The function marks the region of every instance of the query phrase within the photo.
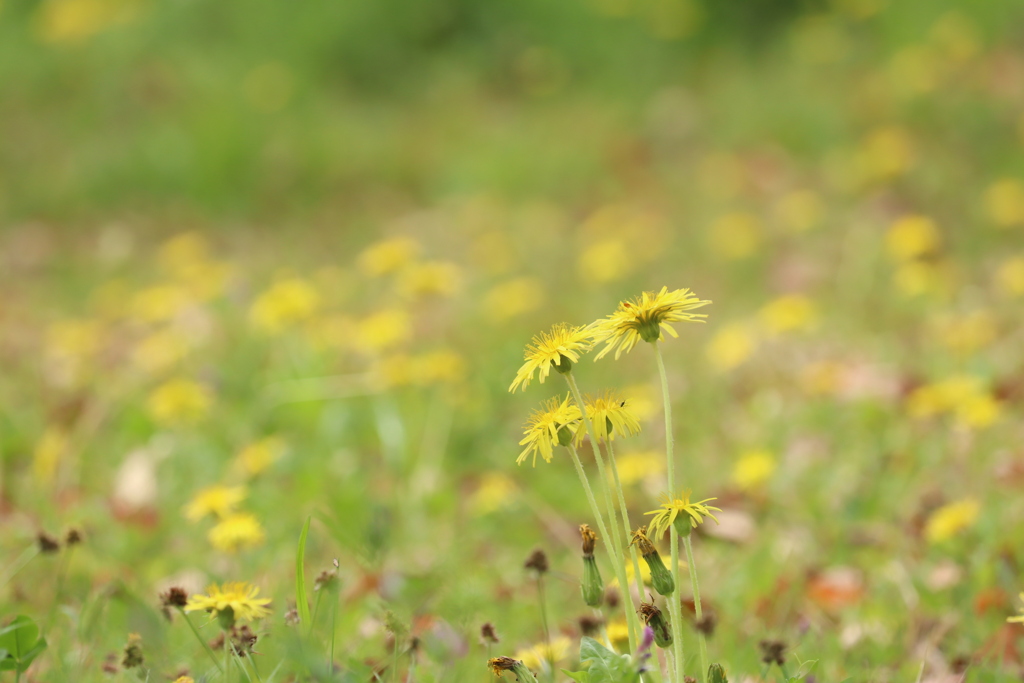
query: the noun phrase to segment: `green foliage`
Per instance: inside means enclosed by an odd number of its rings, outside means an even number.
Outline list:
[[[306,543],[311,520],[311,517],[307,517],[300,536],[296,553],[296,605],[300,619],[300,623],[308,628],[312,628],[306,588],[305,573],[305,559]]]
[[[19,615],[7,626],[0,630],[0,671],[9,670],[24,672],[32,662],[47,646],[46,640],[40,636],[38,627],[32,619],[23,615]]]
[[[585,671],[572,672],[562,669],[563,673],[579,683],[631,683],[639,679],[639,673],[630,655],[620,655],[610,650],[599,642],[589,637],[585,637],[581,639],[580,650],[580,662],[589,665]]]

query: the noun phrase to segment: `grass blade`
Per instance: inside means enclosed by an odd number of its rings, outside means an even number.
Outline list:
[[[304,624],[308,624],[308,628],[312,630],[312,626],[307,598],[304,566],[306,543],[311,520],[311,516],[307,518],[302,531],[299,540],[296,557],[296,605],[300,619],[300,623]]]

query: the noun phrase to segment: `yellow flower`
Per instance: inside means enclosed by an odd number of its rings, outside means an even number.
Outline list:
[[[754,215],[743,212],[735,212],[724,215],[712,225],[709,240],[712,250],[720,257],[727,260],[740,260],[753,255],[760,244],[762,231],[760,223]]]
[[[617,467],[622,486],[629,486],[652,476],[660,475],[664,471],[665,461],[664,456],[653,451],[645,451],[617,456]]]
[[[968,375],[958,375],[922,386],[912,392],[907,401],[908,414],[916,418],[925,418],[946,413],[954,414],[961,426],[972,428],[983,428],[989,426],[999,418],[1001,410],[1000,404],[990,393],[980,378]]]
[[[213,613],[216,617],[222,612],[230,610],[235,619],[254,620],[268,616],[270,612],[267,606],[271,601],[267,598],[257,598],[260,588],[245,582],[229,582],[220,586],[212,585],[207,588],[208,595],[197,594],[190,597],[184,608],[185,611],[205,611]]]
[[[986,192],[985,201],[990,217],[998,227],[1009,227],[1024,224],[1024,183],[1016,179],[1006,178],[993,183]]]
[[[934,222],[928,217],[917,215],[909,215],[901,218],[892,224],[886,236],[886,246],[891,256],[896,260],[902,262],[913,260],[937,251],[941,242],[938,230]]]
[[[236,457],[237,466],[248,476],[256,476],[262,473],[280,458],[285,449],[285,441],[279,436],[268,436],[247,445],[240,451]]]
[[[952,351],[964,354],[970,354],[989,345],[995,338],[997,334],[996,322],[992,314],[984,310],[978,310],[962,316],[948,316],[939,320],[939,335],[942,342]]]
[[[133,295],[130,302],[130,310],[133,317],[139,320],[151,323],[168,321],[177,317],[190,306],[194,304],[194,298],[188,290],[178,284],[166,284],[153,286],[140,290]]]
[[[375,277],[390,274],[396,272],[412,262],[419,250],[419,246],[413,239],[406,237],[396,237],[379,241],[366,248],[358,257],[358,266],[366,274]]]
[[[32,467],[35,478],[41,483],[48,484],[54,480],[61,461],[69,449],[69,442],[67,433],[62,429],[54,427],[48,427],[36,445],[33,455]]]
[[[309,281],[296,277],[292,277],[277,282],[259,296],[252,305],[249,312],[250,321],[257,327],[268,332],[274,333],[282,331],[292,324],[309,319],[320,306],[320,296],[317,290]]]
[[[129,21],[136,13],[136,3],[123,0],[51,0],[41,5],[37,19],[37,30],[41,39],[49,43],[69,43],[80,42],[112,26]]]
[[[1007,295],[1017,297],[1024,296],[1024,256],[1016,256],[1008,259],[1001,264],[998,269],[996,275],[996,281],[1000,289]]]
[[[546,462],[551,462],[553,455],[553,448],[557,445],[568,445],[575,435],[581,415],[579,408],[570,402],[569,395],[560,404],[558,398],[550,398],[543,404],[542,409],[535,411],[530,417],[524,429],[524,437],[518,444],[526,447],[517,458],[517,464],[521,464],[532,452],[534,467],[536,463],[536,457],[539,452]]]
[[[725,372],[732,370],[747,361],[756,349],[757,339],[752,330],[746,325],[739,323],[734,323],[720,328],[711,339],[706,350],[707,357],[713,366],[720,371]]]
[[[596,397],[587,396],[584,400],[588,416],[595,432],[594,436],[598,441],[605,442],[614,439],[616,435],[623,436],[631,436],[639,433],[641,429],[639,421],[633,412],[628,400],[623,399],[612,391],[608,391]],[[582,437],[583,433],[578,433],[578,437]]]
[[[608,623],[606,631],[608,638],[617,650],[622,651],[628,647],[629,629],[626,620],[622,619]]]
[[[188,341],[179,333],[172,330],[160,330],[145,337],[136,345],[132,352],[132,363],[141,370],[149,374],[156,374],[168,368],[178,362],[187,354],[189,347]]]
[[[857,154],[858,165],[864,178],[870,181],[891,179],[904,173],[910,168],[913,162],[913,148],[911,138],[905,130],[896,126],[882,126],[874,129],[865,137]]]
[[[173,683],[196,683],[192,677],[186,675],[182,675],[177,678]]]
[[[482,516],[498,510],[509,504],[517,492],[517,488],[513,480],[506,475],[498,473],[485,473],[476,489],[469,497],[467,504],[471,512],[476,516]]]
[[[187,519],[194,522],[198,521],[210,514],[219,519],[227,516],[233,512],[241,502],[245,500],[247,493],[246,486],[234,486],[216,485],[200,490],[184,508],[184,514]]]
[[[797,294],[792,294],[779,297],[762,307],[759,314],[764,325],[771,332],[776,334],[792,331],[809,329],[814,325],[817,315],[814,303],[807,297]]]
[[[508,390],[513,393],[517,388],[525,388],[532,380],[535,371],[539,372],[539,381],[543,384],[552,367],[562,373],[570,371],[573,363],[578,363],[582,355],[589,351],[594,346],[588,326],[572,326],[565,323],[558,323],[551,328],[550,332],[543,332],[533,337],[524,352],[524,362]]]
[[[400,293],[408,297],[429,296],[451,296],[458,291],[460,279],[460,272],[458,266],[447,262],[433,261],[412,265],[402,271],[399,276],[396,287]]]
[[[188,379],[178,378],[166,382],[153,391],[148,398],[147,406],[153,419],[161,423],[174,423],[195,421],[202,417],[209,409],[212,402],[209,390],[201,384]]]
[[[1021,615],[1007,618],[1007,622],[1014,623],[1024,623],[1024,607],[1019,608],[1022,613]],[[1024,603],[1024,592],[1019,594],[1019,599]]]
[[[372,353],[382,351],[408,339],[412,332],[410,317],[405,310],[397,308],[390,308],[373,313],[358,323],[355,333],[355,344],[361,350]]]
[[[569,638],[564,636],[560,636],[547,643],[539,643],[529,648],[520,650],[515,653],[514,658],[522,661],[530,670],[539,670],[565,660],[569,653],[572,644]]]
[[[628,352],[640,341],[657,342],[662,336],[662,329],[674,337],[679,337],[670,323],[683,322],[702,322],[707,315],[688,313],[688,311],[708,305],[711,301],[698,299],[689,289],[679,289],[669,292],[666,286],[658,293],[646,291],[632,301],[621,302],[614,313],[590,325],[595,343],[605,342],[606,346],[597,355],[595,360],[600,359],[614,349],[617,360],[623,352]]]
[[[743,454],[733,467],[732,480],[740,488],[746,490],[757,488],[767,481],[775,471],[777,464],[772,454],[765,450],[752,450]]]
[[[582,251],[578,258],[577,269],[582,279],[590,282],[601,283],[619,280],[631,270],[631,264],[629,260],[630,252],[625,242],[616,238],[610,238],[590,244]]]
[[[208,541],[216,548],[224,552],[233,553],[244,547],[253,547],[262,543],[265,537],[264,530],[255,516],[249,513],[234,513],[224,518],[208,532]]]
[[[940,543],[951,538],[972,525],[977,521],[980,511],[980,503],[973,498],[969,498],[945,505],[936,510],[929,516],[924,531],[926,539],[933,544]]]
[[[536,310],[544,303],[546,296],[543,283],[539,279],[532,277],[521,277],[505,281],[492,287],[483,297],[481,305],[481,310],[491,321],[500,323],[525,313]]]
[[[801,374],[801,383],[804,391],[811,395],[826,395],[838,393],[843,387],[847,370],[845,365],[837,361],[823,360],[806,365]]]
[[[668,494],[664,494],[661,509],[648,512],[644,515],[654,515],[648,525],[649,536],[659,537],[665,533],[676,521],[679,516],[684,514],[689,516],[690,527],[696,528],[707,516],[718,522],[712,511],[721,511],[719,508],[705,504],[717,498],[710,498],[691,503],[689,490],[685,490],[680,493],[680,498],[671,499]]]
[[[785,195],[776,203],[775,212],[780,222],[793,232],[804,232],[818,224],[824,211],[823,203],[816,193],[808,190],[796,190]]]

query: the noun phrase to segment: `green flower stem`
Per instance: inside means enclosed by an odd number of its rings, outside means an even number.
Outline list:
[[[684,544],[686,552],[687,560],[695,606],[695,614],[698,621],[703,618],[697,572],[692,549],[692,544],[691,536],[684,537]],[[705,634],[702,630],[698,629],[701,664],[702,675],[706,675],[708,668],[708,660],[706,640]]]
[[[629,540],[628,531],[628,519],[625,520],[627,535],[625,539],[619,537],[613,496],[611,492],[603,456],[589,417],[586,410],[586,405],[574,377],[571,372],[564,375],[580,410],[586,432],[591,438],[599,475],[603,488],[609,522],[611,526],[612,536],[606,538],[611,540],[615,545],[618,563],[624,567],[625,563],[625,553],[624,549]],[[629,588],[628,581],[619,580],[624,599],[631,607],[627,616],[627,624],[633,624],[633,631],[638,635],[642,631],[637,613],[638,606],[634,605]],[[630,640],[631,652],[635,652],[638,641]],[[639,596],[642,600],[643,595],[642,590]]]
[[[213,652],[206,641],[202,637],[198,630],[181,607],[177,607],[178,611],[181,616],[188,625],[193,633],[217,668],[224,674],[224,670],[221,665],[217,660]]]
[[[673,643],[676,664],[675,673],[675,683],[683,683],[685,665],[682,632],[682,618],[679,587],[682,585],[679,567],[678,535],[673,524],[670,528],[671,562],[676,589],[675,595],[667,600],[671,619],[676,633]],[[674,443],[671,404],[667,376],[659,342],[653,342],[653,346],[657,363],[662,388],[665,422],[665,436],[669,495],[675,495]]]
[[[605,443],[620,507],[626,539],[630,538],[631,530],[628,517],[628,513],[621,483],[618,471],[613,446],[611,440]],[[635,584],[639,595],[642,601],[644,594],[643,581],[638,558],[638,553],[635,545],[630,544],[630,553],[634,571]]]
[[[602,537],[606,539],[610,538],[604,521],[578,454],[574,446],[570,443],[567,447],[571,455],[582,485],[586,493],[591,508],[591,512],[595,518]],[[608,552],[616,577],[619,582],[620,587],[628,587],[628,582],[625,575],[625,566],[612,544],[605,542],[604,546]],[[634,619],[627,618],[627,625],[631,652],[635,652],[637,644],[637,635],[634,624]]]

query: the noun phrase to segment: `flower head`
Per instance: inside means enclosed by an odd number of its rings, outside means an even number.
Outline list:
[[[267,598],[257,598],[259,588],[247,582],[229,582],[220,586],[212,585],[207,588],[208,595],[196,594],[191,597],[185,607],[185,611],[205,611],[213,613],[217,617],[230,610],[234,619],[255,620],[269,615],[268,605],[271,601]]]
[[[600,359],[614,349],[616,359],[624,352],[628,352],[640,341],[656,342],[661,338],[662,329],[674,337],[678,336],[671,324],[678,322],[701,322],[706,315],[686,312],[712,303],[711,301],[698,299],[689,289],[679,289],[669,292],[666,286],[657,293],[646,291],[631,301],[621,302],[615,312],[603,319],[591,324],[590,328],[595,343],[605,342],[606,345],[594,359]]]
[[[544,403],[542,409],[534,412],[530,417],[524,430],[524,437],[518,444],[526,447],[516,460],[519,465],[532,453],[534,467],[536,463],[536,457],[539,452],[546,462],[552,461],[554,445],[568,445],[579,428],[578,423],[582,417],[578,407],[570,401],[568,394],[560,404],[558,398],[551,398]]]
[[[924,534],[927,540],[934,544],[943,542],[953,537],[962,531],[974,525],[979,516],[981,507],[979,501],[973,498],[969,498],[947,504],[934,511],[929,517],[926,523]]]
[[[645,515],[654,515],[649,524],[649,528],[652,535],[659,536],[669,529],[679,518],[684,520],[689,519],[690,525],[684,527],[686,533],[679,532],[683,536],[687,535],[690,529],[703,522],[705,517],[710,517],[718,521],[711,511],[721,511],[719,508],[705,504],[717,498],[710,498],[691,503],[689,490],[685,490],[680,493],[680,497],[673,499],[666,494],[659,510],[649,511]],[[689,515],[686,517],[680,517],[680,515]]]
[[[635,435],[641,431],[639,421],[631,408],[629,400],[623,399],[613,392],[608,391],[596,397],[586,396],[585,403],[587,414],[590,419],[597,440],[605,442],[614,439],[616,435],[625,436]]]
[[[235,513],[223,519],[208,532],[208,540],[214,547],[224,552],[233,553],[244,547],[251,547],[261,544],[265,537],[264,530],[256,517],[249,513]]]
[[[524,351],[525,362],[518,371],[508,391],[513,392],[518,388],[525,388],[532,380],[535,371],[539,371],[539,382],[543,383],[553,366],[558,372],[566,373],[570,370],[573,363],[578,363],[581,356],[592,348],[593,342],[588,326],[572,326],[565,323],[558,323],[551,328],[550,332],[543,332],[534,336]]]
[[[247,492],[245,486],[234,486],[216,485],[200,490],[184,508],[184,513],[187,519],[194,522],[200,520],[208,515],[218,518],[223,518],[232,513],[241,502],[246,498]]]

